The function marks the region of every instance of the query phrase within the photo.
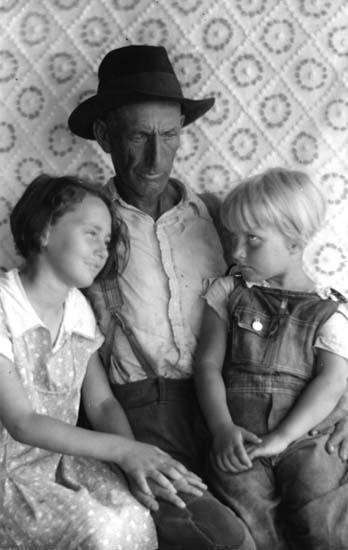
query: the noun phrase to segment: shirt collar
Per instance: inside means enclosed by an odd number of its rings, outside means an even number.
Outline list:
[[[202,204],[204,208],[204,206],[201,200],[190,187],[186,185],[177,179],[171,178],[171,181],[180,189],[181,197],[180,201],[172,208],[178,208],[182,206],[187,204],[191,204],[202,215],[204,215],[205,209],[202,210]],[[108,181],[106,185],[106,189],[109,194],[111,200],[126,208],[138,210],[137,208],[123,200],[119,194],[115,184],[115,178],[111,177]]]
[[[5,275],[1,286],[6,290],[2,297],[6,310],[6,314],[11,332],[15,337],[19,337],[26,332],[35,328],[40,327],[48,328],[41,320],[32,306],[28,298],[22,283],[17,269],[13,269]],[[96,322],[93,314],[91,308],[82,294],[78,289],[73,288],[69,292],[66,299],[64,309],[64,314],[61,328],[64,333],[76,333],[87,339],[95,339]]]

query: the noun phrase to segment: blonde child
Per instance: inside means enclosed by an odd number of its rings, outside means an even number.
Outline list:
[[[174,480],[188,479],[199,488],[201,482],[170,456],[153,446],[136,442],[122,409],[113,396],[96,351],[103,341],[90,306],[77,288],[89,286],[108,261],[108,251],[125,242],[119,225],[112,215],[109,201],[98,187],[71,177],[56,178],[43,175],[35,179],[27,188],[12,212],[10,220],[16,246],[26,262],[19,270],[11,269],[0,280],[0,546],[40,550],[71,550],[79,548],[86,550],[154,550],[157,546],[156,534],[150,514],[131,494],[122,473],[117,467],[111,468],[106,462],[115,463],[124,471],[130,483],[145,495],[151,495],[149,484],[153,481],[175,494]],[[81,394],[89,420],[96,431],[86,430],[75,426]]]
[[[286,520],[287,536],[297,550],[344,550],[335,540],[342,535],[330,527],[329,515],[324,509],[316,518],[306,513],[306,505],[340,485],[346,466],[337,453],[330,455],[325,451],[326,435],[309,436],[308,432],[331,412],[346,389],[348,369],[348,313],[343,297],[333,290],[320,288],[310,279],[303,269],[303,253],[305,245],[323,223],[325,212],[325,201],[320,191],[304,173],[281,169],[270,169],[265,173],[249,179],[233,189],[223,203],[221,212],[222,222],[230,232],[236,266],[233,275],[215,280],[205,295],[206,304],[201,335],[196,356],[195,379],[199,399],[212,436],[211,483],[218,496],[241,516],[248,525],[258,550],[275,550],[287,548],[279,517],[280,507]]]

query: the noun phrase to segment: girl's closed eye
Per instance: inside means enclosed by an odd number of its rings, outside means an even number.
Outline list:
[[[87,234],[92,236],[93,237],[97,237],[98,234],[96,230],[94,229],[88,229],[86,232]]]

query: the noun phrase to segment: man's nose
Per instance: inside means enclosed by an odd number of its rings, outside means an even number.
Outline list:
[[[161,137],[157,133],[153,133],[149,138],[147,145],[146,158],[147,164],[150,168],[155,169],[160,165],[161,157]]]

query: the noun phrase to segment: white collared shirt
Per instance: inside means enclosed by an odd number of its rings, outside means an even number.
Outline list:
[[[130,240],[130,256],[127,266],[119,278],[119,286],[123,300],[122,314],[132,329],[142,349],[151,363],[157,375],[173,378],[184,378],[192,375],[193,355],[199,333],[203,309],[202,293],[205,279],[222,274],[226,269],[221,244],[211,218],[204,203],[190,188],[179,182],[175,183],[181,194],[180,202],[155,221],[151,216],[122,200],[118,195],[112,179],[107,185],[117,214],[127,224]],[[124,334],[119,329],[114,340],[111,361],[112,367],[110,375],[114,382],[121,383],[145,379],[145,374],[134,355]],[[108,328],[109,318],[96,286],[90,295],[104,335]]]

